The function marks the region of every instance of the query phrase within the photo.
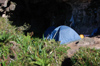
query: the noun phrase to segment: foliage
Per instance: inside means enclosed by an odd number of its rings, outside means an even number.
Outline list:
[[[61,66],[62,62],[67,55],[67,50],[70,48],[63,45],[60,45],[60,42],[56,42],[55,40],[47,40],[43,38],[44,39],[35,38],[30,36],[30,33],[27,33],[27,35],[24,35],[23,31],[27,29],[28,29],[29,24],[28,27],[26,24],[23,26],[18,27],[14,26],[12,26],[8,19],[2,18],[0,16],[0,65],[2,64],[4,66]],[[71,56],[72,65],[75,66],[99,66],[100,64],[100,52],[99,52],[100,50],[93,49],[87,48],[80,48],[80,49],[72,58]]]
[[[73,66],[99,66],[100,64],[100,49],[98,50],[94,48],[93,49],[87,48],[80,48],[80,49],[71,59],[73,63]]]
[[[66,48],[62,46],[60,46],[60,43],[55,41],[56,40],[49,40],[49,41],[45,39],[34,38],[30,36],[30,33],[27,33],[27,35],[24,35],[23,30],[26,30],[28,28],[27,25],[21,26],[20,27],[12,26],[8,19],[2,18],[0,16],[0,61],[3,66],[7,66],[5,65],[10,66],[50,66],[61,65],[62,59],[66,56],[68,48]]]

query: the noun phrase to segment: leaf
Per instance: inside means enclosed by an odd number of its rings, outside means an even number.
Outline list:
[[[34,62],[30,62],[29,64],[36,64],[41,66],[42,64],[41,63],[37,61],[36,62],[32,61]]]

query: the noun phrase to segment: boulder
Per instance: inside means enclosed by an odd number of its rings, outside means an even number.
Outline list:
[[[1,3],[3,7],[7,7],[8,1],[9,0],[0,0],[0,5]]]
[[[67,47],[68,47],[72,48],[67,51],[68,52],[67,56],[68,54],[68,57],[72,57],[74,54],[75,53],[79,50],[80,46],[81,47],[87,48],[85,47],[89,48],[94,49],[92,48],[99,49],[100,49],[100,37],[99,39],[96,35],[96,37],[91,37],[93,38],[87,37],[85,37],[85,38],[75,42],[73,42],[67,45]]]

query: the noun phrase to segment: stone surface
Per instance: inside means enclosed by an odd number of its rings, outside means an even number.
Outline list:
[[[0,0],[0,2],[1,6],[6,7],[7,7],[8,1],[9,0]]]
[[[12,1],[9,7],[10,10],[13,11],[15,10],[16,6]]]
[[[34,31],[35,33],[35,34],[44,32],[48,27],[54,25],[54,26],[58,26],[64,24],[66,24],[68,27],[70,24],[70,19],[72,15],[73,14],[75,25],[73,28],[76,29],[74,30],[80,34],[88,34],[92,33],[93,29],[97,28],[100,24],[100,18],[99,20],[100,14],[100,7],[99,2],[100,4],[99,0],[70,0],[0,0],[0,4],[3,4],[0,7],[0,12],[2,17],[4,13],[6,15],[7,15],[11,17],[10,20],[13,21],[14,21],[14,25],[20,26],[24,24],[25,23],[31,24],[32,27],[31,28],[29,31]],[[11,2],[16,2],[12,4]],[[41,27],[41,31],[39,30]],[[16,3],[17,5],[14,4]],[[93,5],[96,4],[95,6]],[[95,13],[96,12],[98,13]]]
[[[72,57],[74,54],[75,53],[79,50],[80,47],[87,47],[93,49],[91,48],[100,49],[100,37],[99,39],[96,35],[96,37],[91,37],[93,38],[87,37],[85,37],[85,38],[75,42],[73,42],[67,45],[67,46],[71,48],[71,49],[68,50],[68,57]]]

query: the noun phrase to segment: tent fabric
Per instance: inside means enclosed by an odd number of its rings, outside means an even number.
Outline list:
[[[95,29],[94,29],[91,35],[90,36],[90,37],[95,36],[93,35],[97,32],[98,28],[97,28]]]
[[[95,29],[94,29],[91,35],[89,36],[92,37],[98,35],[100,35],[100,27],[99,27]]]
[[[57,27],[52,26],[50,27],[44,32],[44,35],[45,39],[50,33],[51,35],[51,32]]]
[[[61,25],[63,26],[60,26],[54,29],[51,33],[47,38],[48,39],[55,39],[57,41],[61,41],[60,45],[61,44],[67,44],[71,42],[76,41],[81,39],[79,35],[71,28],[67,26]]]
[[[71,22],[70,27],[71,27],[75,26],[74,22],[74,18],[72,14],[70,21]]]

